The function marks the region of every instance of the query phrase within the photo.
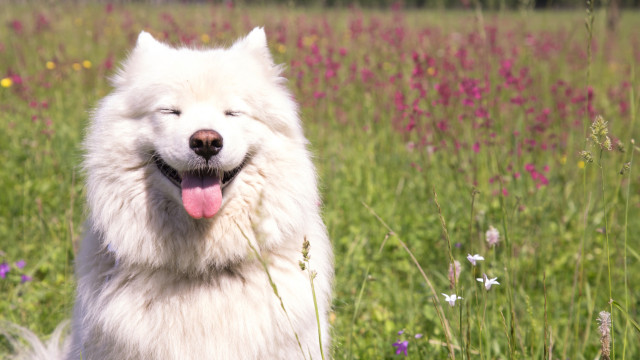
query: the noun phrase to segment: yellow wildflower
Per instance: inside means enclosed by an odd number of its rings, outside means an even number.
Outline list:
[[[315,43],[318,38],[317,35],[310,35],[312,36],[307,36],[303,38],[303,44],[305,47],[309,47],[313,44]]]
[[[4,87],[2,88],[7,88],[11,86],[12,86],[13,82],[12,79],[7,77],[8,78],[2,78],[4,79],[0,80],[0,86]]]

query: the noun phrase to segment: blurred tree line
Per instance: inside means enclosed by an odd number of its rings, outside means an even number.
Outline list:
[[[544,9],[577,9],[586,7],[586,0],[103,0],[100,2],[113,2],[117,3],[128,2],[155,3],[215,3],[251,5],[265,5],[274,4],[294,6],[329,7],[342,7],[359,6],[365,8],[444,8],[450,9],[474,8],[478,5],[485,10],[503,10],[527,8]],[[612,11],[616,12],[621,8],[640,8],[640,0],[604,0],[595,2],[595,8],[605,7]]]
[[[278,0],[274,1],[250,0],[244,0],[243,3],[260,3],[264,2],[291,3],[298,5],[346,6],[356,5],[364,7],[375,7],[382,8],[396,6],[407,8],[460,8],[475,7],[478,3],[483,9],[490,10],[528,8],[568,9],[585,8],[585,0],[356,0]],[[640,0],[608,0],[595,3],[596,7],[619,8],[636,8],[640,7]]]
[[[249,5],[254,4],[259,5],[276,4],[307,6],[345,7],[354,6],[384,8],[396,7],[405,8],[460,8],[475,7],[478,3],[484,10],[516,9],[520,8],[555,9],[568,9],[585,8],[585,0],[221,0],[177,0],[180,2],[214,2],[235,3]],[[606,0],[602,1],[596,1],[595,7],[620,8],[640,8],[640,0]],[[154,2],[176,2],[173,0],[151,0]]]

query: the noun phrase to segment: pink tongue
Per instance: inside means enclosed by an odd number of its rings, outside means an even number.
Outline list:
[[[190,216],[196,219],[213,217],[220,210],[222,199],[220,180],[217,176],[207,175],[201,176],[195,173],[182,173],[182,199],[184,208]]]

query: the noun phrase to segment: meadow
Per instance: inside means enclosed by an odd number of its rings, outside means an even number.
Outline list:
[[[137,5],[50,5],[0,5],[0,283],[0,320],[19,324],[44,337],[71,314],[74,288],[73,261],[81,236],[85,214],[81,141],[91,110],[110,90],[108,81],[143,29],[165,42],[198,47],[228,45],[254,27],[264,25],[275,61],[286,65],[285,76],[298,101],[320,179],[325,219],[334,247],[336,271],[332,321],[332,357],[336,359],[592,359],[596,358],[635,359],[640,358],[640,181],[640,173],[632,159],[639,156],[638,108],[640,104],[640,13],[624,12],[614,30],[607,27],[605,11],[511,12],[343,9],[339,10],[187,5],[156,7]],[[0,358],[11,351],[7,341],[0,339]]]

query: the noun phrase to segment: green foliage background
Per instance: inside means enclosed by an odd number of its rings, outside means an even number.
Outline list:
[[[179,44],[185,35],[198,46],[229,44],[254,26],[265,25],[276,61],[287,64],[291,87],[302,106],[302,116],[319,171],[324,201],[324,215],[336,252],[336,277],[333,322],[333,358],[340,359],[394,358],[394,341],[409,339],[409,357],[439,359],[449,357],[440,313],[451,325],[456,358],[544,358],[550,351],[555,358],[592,359],[598,356],[600,344],[595,318],[600,310],[612,311],[610,295],[627,309],[629,317],[614,309],[614,330],[617,359],[640,357],[639,334],[626,319],[638,321],[640,242],[638,167],[621,176],[618,171],[636,149],[629,141],[638,135],[638,13],[623,13],[616,33],[607,33],[604,12],[596,13],[592,64],[571,64],[574,52],[587,46],[583,11],[566,13],[389,11],[274,7],[234,7],[200,4],[154,7],[137,4],[117,5],[107,14],[104,5],[63,5],[47,7],[20,4],[1,5],[0,17],[0,78],[19,75],[23,83],[0,89],[0,189],[0,260],[10,264],[22,258],[28,262],[23,272],[34,279],[22,284],[15,269],[0,281],[2,319],[28,327],[43,336],[71,314],[73,298],[73,260],[81,235],[85,214],[80,142],[92,108],[110,91],[107,79],[133,45],[138,32],[145,28],[170,43]],[[551,106],[556,96],[548,91],[558,79],[574,85],[578,92],[591,85],[597,95],[595,108],[609,120],[610,132],[623,142],[628,151],[600,153],[584,141],[591,118],[555,118],[548,132],[563,139],[560,147],[517,154],[519,139],[513,134],[527,130],[530,119],[522,108],[508,107],[510,95],[491,91],[493,123],[485,130],[456,122],[447,134],[434,133],[427,146],[423,136],[437,125],[427,120],[410,133],[393,123],[396,90],[412,94],[407,84],[390,86],[389,76],[397,72],[411,77],[413,51],[433,55],[439,47],[453,55],[451,39],[467,39],[480,30],[479,21],[499,29],[501,34],[512,36],[515,44],[525,44],[528,35],[567,36],[564,46],[545,61],[526,49],[513,56],[517,65],[529,67],[535,81],[531,90],[543,106]],[[338,79],[350,77],[349,63],[371,68],[379,87],[355,81],[336,88],[305,75],[297,82],[292,61],[304,61],[311,47],[347,49]],[[348,36],[355,19],[389,30],[401,24],[407,35],[400,54],[383,41]],[[436,289],[436,295],[453,292],[448,275],[450,256],[463,263],[457,293],[466,298],[453,308],[433,296],[418,268],[400,243],[405,242]],[[520,169],[527,163],[549,164],[548,185],[541,187],[523,171],[521,180],[508,170],[509,162]],[[627,93],[629,110],[621,115],[617,104],[604,94],[625,81],[631,85]],[[499,59],[477,53],[495,65],[465,75],[500,84]],[[441,117],[454,120],[465,111],[461,105],[441,113],[429,104],[437,95],[432,91],[422,104]],[[500,285],[487,292],[474,280],[484,272],[499,278]],[[499,229],[503,241],[495,248],[488,247],[483,236],[490,225]],[[415,40],[426,27],[444,43],[426,45]],[[465,260],[467,253],[482,253],[487,260],[475,269]],[[597,161],[583,168],[578,152],[591,149]],[[463,143],[462,150],[437,149],[440,141]],[[272,35],[283,27],[289,35],[283,43]],[[445,238],[439,215],[445,218],[449,239]],[[483,146],[477,154],[470,146],[481,139]],[[501,196],[502,180],[509,189],[509,196]],[[608,221],[609,246],[605,237],[605,217]],[[298,47],[296,36],[309,43]],[[442,214],[433,200],[436,191]],[[9,343],[1,342],[5,355]],[[332,32],[322,32],[327,23]]]

